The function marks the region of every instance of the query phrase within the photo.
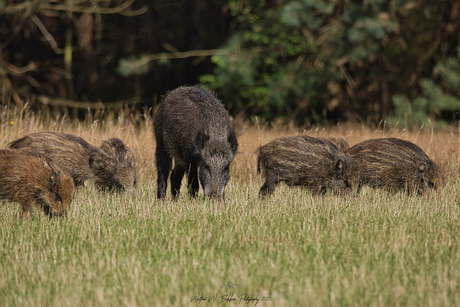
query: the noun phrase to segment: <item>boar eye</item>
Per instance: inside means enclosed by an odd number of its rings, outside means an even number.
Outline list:
[[[60,195],[56,193],[55,194],[55,199],[60,202],[62,202],[62,199]]]
[[[229,172],[230,170],[230,165],[228,165],[224,167],[224,172]]]

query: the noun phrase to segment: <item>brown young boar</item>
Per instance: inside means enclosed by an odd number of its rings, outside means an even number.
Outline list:
[[[72,179],[61,171],[48,159],[40,155],[20,150],[12,149],[0,149],[0,199],[21,203],[24,218],[29,218],[31,213],[31,209],[34,202],[40,205],[49,216],[64,216],[69,208],[73,196],[74,184]]]
[[[14,141],[9,144],[10,148],[22,149],[46,156],[64,172],[73,178],[75,185],[82,185],[86,183],[92,183],[102,188],[122,190],[133,190],[136,184],[136,173],[134,156],[130,149],[118,138],[112,138],[103,142],[100,148],[94,146],[77,136],[69,134],[52,132],[41,132],[34,133]]]
[[[385,188],[391,191],[405,190],[409,192],[417,192],[422,195],[427,189],[435,189],[443,185],[443,175],[441,169],[425,154],[421,148],[411,142],[395,138],[378,138],[364,141],[352,147],[346,151],[353,159],[359,170],[358,186],[358,190],[364,185],[368,185],[377,188]]]
[[[319,139],[303,135],[278,138],[271,142],[262,146],[257,151],[258,155],[257,170],[259,174],[261,171],[265,179],[265,183],[260,190],[260,196],[270,195],[278,183],[283,182],[290,186],[306,186],[315,193],[322,193],[329,189],[339,191],[350,187],[349,181],[352,171],[352,159],[342,152],[331,142],[325,139]]]
[[[337,148],[343,152],[344,152],[350,148],[351,146],[350,141],[349,143],[348,139],[343,136],[339,135],[335,135],[327,138],[327,140],[331,141]]]
[[[182,178],[186,172],[188,175],[189,194],[193,197],[198,193],[200,181],[205,195],[218,198],[224,198],[224,189],[230,178],[230,165],[237,150],[238,145],[234,127],[231,122],[230,117],[220,101],[210,92],[196,86],[184,87],[171,91],[165,96],[156,113],[154,121],[154,126],[156,142],[156,162],[158,174],[158,198],[163,199],[166,195],[167,181],[171,168],[172,161],[174,158],[174,169],[171,176],[171,191],[174,198],[178,195]]]

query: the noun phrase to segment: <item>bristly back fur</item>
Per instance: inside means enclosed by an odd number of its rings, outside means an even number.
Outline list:
[[[369,185],[373,187],[381,187],[393,191],[404,190],[421,193],[425,192],[427,188],[436,188],[442,186],[444,181],[442,171],[425,153],[421,148],[411,142],[395,138],[381,138],[364,141],[350,148],[347,152],[355,161],[359,169],[358,189],[364,185]]]
[[[21,150],[13,149],[0,149],[0,199],[17,202],[21,204],[24,218],[30,217],[31,209],[34,202],[41,205],[47,214],[51,215],[62,216],[66,214],[73,196],[74,184],[72,179],[58,168],[48,159],[41,155]]]
[[[210,92],[197,86],[184,86],[171,91],[165,96],[156,113],[154,121],[155,136],[157,145],[156,152],[156,161],[158,172],[158,198],[164,198],[166,194],[167,179],[169,174],[173,158],[175,167],[171,179],[171,190],[174,197],[178,195],[181,179],[186,172],[189,178],[189,192],[194,197],[199,190],[198,179],[199,178],[206,196],[223,197],[224,189],[229,177],[229,167],[238,148],[238,144],[234,126],[227,111],[219,100]],[[199,177],[196,171],[199,167]]]
[[[84,139],[74,135],[54,132],[41,132],[34,133],[12,142],[7,146],[17,149],[21,149],[40,154],[47,157],[74,180],[75,185],[82,185],[86,183],[94,183],[100,187],[109,189],[116,188],[120,190],[133,190],[136,179],[135,161],[134,156],[131,151],[122,141],[117,138],[111,139],[103,142],[100,148],[87,143]]]
[[[328,189],[338,190],[347,188],[349,187],[348,180],[352,170],[352,160],[342,152],[331,142],[325,139],[318,139],[304,135],[279,138],[261,147],[257,150],[258,158],[258,172],[263,174],[266,181],[264,185],[261,189],[261,195],[270,194],[272,193],[276,184],[283,182],[292,186],[306,186],[316,193],[322,192]]]

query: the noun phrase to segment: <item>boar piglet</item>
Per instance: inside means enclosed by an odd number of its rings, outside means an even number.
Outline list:
[[[73,178],[75,185],[82,185],[90,183],[102,188],[121,191],[131,191],[135,188],[136,182],[136,173],[134,156],[130,149],[118,138],[113,138],[103,141],[99,148],[90,144],[83,139],[77,136],[69,134],[53,132],[40,132],[31,134],[10,143],[9,147],[17,149],[21,149],[40,154],[47,157],[64,172]]]
[[[368,185],[375,188],[384,188],[390,191],[396,191],[405,190],[411,193],[415,192],[422,194],[428,189],[436,189],[444,184],[443,174],[440,168],[425,154],[421,148],[411,142],[395,138],[380,138],[376,139],[367,140],[357,144],[346,151],[353,159],[359,171],[355,174],[359,177],[354,180],[358,184],[357,188],[358,190],[364,185]]]
[[[265,179],[265,183],[260,190],[260,196],[263,196],[272,194],[276,185],[281,182],[285,183],[289,186],[304,186],[310,188],[314,194],[322,193],[329,189],[338,192],[350,188],[349,179],[351,175],[353,166],[351,158],[338,149],[333,143],[325,139],[319,139],[303,135],[278,138],[271,142],[260,147],[257,151],[258,156],[257,169],[258,173],[262,173]]]
[[[74,188],[74,183],[72,179],[60,170],[48,159],[40,155],[20,150],[12,149],[2,149],[0,152],[0,199],[20,203],[22,207],[23,218],[29,218],[30,216],[33,203],[40,205],[49,216],[65,216],[72,200]]]

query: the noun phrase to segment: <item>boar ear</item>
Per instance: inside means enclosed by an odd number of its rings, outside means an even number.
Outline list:
[[[343,169],[343,161],[339,159],[336,164],[336,169],[341,172]]]
[[[228,141],[230,144],[232,152],[235,153],[238,149],[238,144],[235,132],[232,128],[228,136]]]
[[[47,183],[47,186],[48,190],[53,190],[53,188],[56,184],[58,180],[59,176],[57,172],[54,170],[52,170],[51,174]]]
[[[426,165],[423,163],[421,163],[418,167],[418,171],[421,173],[423,173],[426,169]]]
[[[205,133],[201,132],[203,131],[198,131],[195,141],[195,147],[200,150],[204,148],[205,143],[209,140],[210,136]]]

